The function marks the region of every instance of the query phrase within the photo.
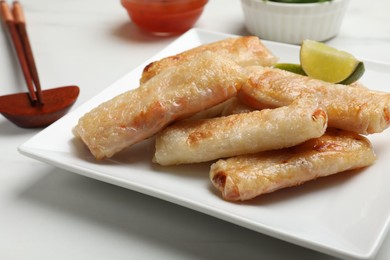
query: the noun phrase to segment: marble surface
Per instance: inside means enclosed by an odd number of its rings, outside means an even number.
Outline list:
[[[334,257],[316,252],[263,235],[179,206],[128,190],[77,175],[25,157],[17,152],[17,147],[40,131],[17,128],[0,115],[0,259],[239,259],[334,259]],[[42,83],[44,88],[75,84],[81,86],[81,94],[74,107],[83,103],[173,41],[177,37],[157,37],[142,32],[130,22],[119,1],[91,0],[68,1],[50,0],[24,0],[23,4],[28,22],[28,28]],[[346,49],[362,58],[390,63],[390,19],[387,13],[390,8],[390,2],[386,0],[351,0],[340,34],[327,43],[336,47]],[[210,30],[242,35],[246,34],[240,2],[236,0],[210,0],[196,27]],[[24,82],[10,45],[1,26],[0,41],[0,95],[25,90]],[[390,259],[390,234],[385,240],[375,259],[380,260]]]

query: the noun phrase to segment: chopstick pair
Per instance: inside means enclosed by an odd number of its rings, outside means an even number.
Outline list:
[[[12,13],[6,1],[2,0],[0,2],[0,12],[3,20],[6,25],[12,40],[13,45],[15,49],[26,83],[28,88],[30,100],[32,105],[43,105],[42,92],[37,70],[27,32],[25,18],[22,7],[19,1],[14,1],[12,5]]]

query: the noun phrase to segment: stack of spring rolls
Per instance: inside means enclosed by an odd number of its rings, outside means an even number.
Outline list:
[[[152,136],[156,137],[155,153],[153,161],[161,165],[187,164],[211,161],[210,180],[226,200],[246,200],[283,188],[298,185],[307,181],[352,169],[370,166],[376,159],[371,143],[363,135],[381,132],[390,125],[390,94],[370,90],[357,84],[351,85],[333,84],[273,68],[278,59],[255,36],[247,36],[227,39],[198,47],[152,63],[145,67],[139,87],[119,95],[95,108],[81,117],[73,133],[84,142],[92,154],[99,160],[110,157],[124,149]]]

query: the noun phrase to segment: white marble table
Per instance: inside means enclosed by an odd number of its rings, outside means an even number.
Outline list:
[[[266,236],[179,206],[128,190],[77,175],[25,157],[17,152],[17,147],[36,134],[40,130],[22,129],[15,126],[0,115],[0,259],[201,259],[333,259],[335,258]],[[86,101],[116,80],[173,41],[175,37],[158,38],[144,33],[131,24],[119,1],[90,0],[76,1],[42,0],[24,0],[23,4],[28,22],[28,28],[44,88],[73,84],[81,86],[81,94],[74,108]],[[386,0],[351,0],[344,24],[339,35],[328,43],[340,48],[347,49],[360,57],[390,63],[390,2]],[[196,27],[223,32],[243,35],[247,34],[243,22],[243,14],[238,0],[210,0]],[[24,82],[2,28],[0,35],[0,95],[24,90]],[[390,234],[385,240],[376,258],[380,260],[390,259]]]

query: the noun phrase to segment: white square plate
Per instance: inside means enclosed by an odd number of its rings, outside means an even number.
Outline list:
[[[363,170],[348,172],[321,179],[296,187],[261,196],[249,202],[235,203],[224,201],[210,183],[208,176],[210,163],[169,167],[160,167],[151,162],[154,150],[153,140],[144,141],[108,160],[97,162],[79,140],[75,140],[72,134],[72,128],[83,114],[104,101],[137,85],[144,66],[150,62],[202,44],[233,36],[224,34],[192,29],[145,63],[110,86],[104,91],[42,131],[19,147],[19,151],[23,154],[36,159],[79,174],[127,188],[187,207],[253,230],[318,251],[340,257],[362,259],[367,259],[374,256],[385,236],[389,227],[390,205],[388,201],[390,197],[390,134],[389,129],[384,133],[368,136],[374,146],[378,159],[374,165]],[[366,69],[362,82],[373,89],[388,91],[385,87],[390,81],[390,65],[365,61]],[[265,41],[263,43],[283,62],[298,62],[300,47]]]

